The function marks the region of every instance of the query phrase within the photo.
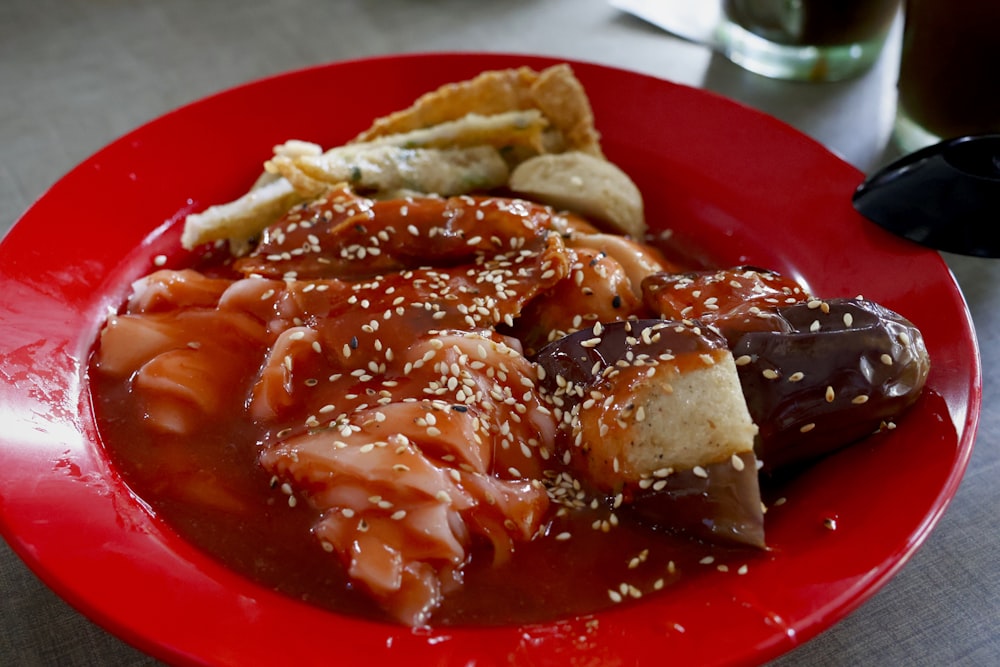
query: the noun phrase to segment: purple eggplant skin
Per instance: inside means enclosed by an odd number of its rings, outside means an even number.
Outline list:
[[[745,452],[739,455],[740,463],[737,467],[729,460],[706,465],[704,474],[698,474],[690,470],[679,471],[661,481],[662,488],[658,485],[644,490],[630,487],[625,489],[626,502],[642,521],[651,523],[658,528],[705,542],[718,545],[766,549],[764,514],[754,452]]]
[[[903,414],[919,397],[931,368],[929,356],[921,333],[909,320],[877,303],[860,299],[812,300],[776,309],[771,331],[725,332],[734,356],[748,409],[760,430],[755,448],[765,471],[774,471],[813,460],[881,430]]]

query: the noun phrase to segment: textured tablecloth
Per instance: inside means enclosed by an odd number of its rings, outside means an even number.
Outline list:
[[[113,139],[177,106],[239,83],[302,66],[376,54],[423,51],[485,50],[543,54],[602,62],[709,89],[775,115],[811,135],[861,169],[870,170],[894,155],[887,142],[895,106],[894,86],[900,26],[876,69],[849,82],[819,85],[778,82],[746,73],[702,46],[679,40],[610,7],[604,0],[511,0],[488,2],[453,0],[342,2],[315,0],[225,1],[175,0],[2,0],[0,8],[0,231],[4,233],[30,204],[69,169]],[[847,619],[777,661],[776,665],[929,666],[952,665],[1000,665],[1000,570],[996,556],[1000,546],[1000,491],[996,482],[1000,469],[1000,345],[1000,261],[947,256],[972,310],[982,351],[985,382],[983,415],[971,466],[956,497],[926,544],[889,584]],[[100,629],[55,596],[0,541],[0,665],[149,665],[154,661]]]

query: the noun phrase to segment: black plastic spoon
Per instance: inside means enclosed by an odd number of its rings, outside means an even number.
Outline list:
[[[1000,134],[986,134],[949,139],[907,155],[883,168],[865,180],[853,194],[854,207],[864,216],[887,230],[924,246],[943,251],[966,255],[995,258],[1000,257]]]

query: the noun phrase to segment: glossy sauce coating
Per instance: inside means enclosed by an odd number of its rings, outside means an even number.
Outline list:
[[[753,450],[729,452],[720,457],[706,447],[695,465],[677,465],[672,461],[660,461],[653,470],[635,471],[630,468],[626,451],[614,451],[614,464],[593,461],[605,442],[632,443],[630,419],[647,419],[638,411],[647,409],[639,399],[650,386],[657,393],[671,393],[679,375],[696,374],[730,357],[725,339],[712,329],[678,321],[643,319],[594,326],[593,330],[574,333],[544,347],[536,358],[544,372],[541,385],[557,404],[556,414],[561,416],[562,448],[572,465],[593,470],[596,464],[608,470],[602,477],[591,473],[590,478],[605,480],[643,520],[713,543],[732,543],[762,547],[765,543],[756,461]],[[600,433],[587,428],[596,409]],[[676,406],[695,418],[696,410],[682,402]],[[710,398],[722,406],[724,398],[717,392]],[[712,384],[713,393],[720,389]],[[721,418],[716,426],[723,428]]]
[[[106,326],[90,370],[98,416],[113,458],[141,497],[190,539],[240,571],[270,586],[328,608],[416,625],[525,622],[589,612],[664,588],[711,551],[721,558],[727,553],[649,527],[580,480],[555,456],[556,424],[551,407],[536,389],[537,372],[513,334],[534,325],[521,319],[524,305],[543,303],[567,284],[559,327],[578,328],[594,294],[608,295],[606,307],[617,310],[616,294],[631,300],[624,313],[643,308],[626,268],[599,252],[569,250],[567,243],[584,228],[531,203],[488,197],[372,202],[344,190],[295,209],[266,233],[254,253],[235,262],[156,272],[136,283],[133,298]],[[595,578],[594,562],[605,563]]]
[[[758,453],[768,471],[795,464],[802,464],[888,427],[919,397],[931,365],[920,331],[905,318],[875,303],[858,299],[813,300],[777,309],[775,314],[781,325],[777,331],[753,331],[734,336],[731,343],[750,411],[761,430]]]
[[[608,493],[565,458],[564,406],[543,388],[533,349],[549,343],[546,328],[586,340],[596,328],[608,331],[605,362],[633,361],[640,346],[627,341],[628,319],[657,317],[655,285],[668,281],[660,254],[639,244],[600,242],[586,224],[529,202],[492,197],[425,198],[375,202],[342,189],[294,209],[265,233],[254,253],[234,261],[212,254],[192,269],[162,270],[140,280],[123,311],[109,318],[91,362],[90,378],[99,425],[110,455],[138,495],[191,541],[263,584],[331,609],[414,625],[532,622],[591,612],[656,592],[695,570],[707,555],[739,572],[755,556],[744,548],[719,547],[682,537],[657,521],[666,499],[711,496],[715,489],[683,474],[620,493]],[[687,330],[706,329],[671,352],[676,373],[729,353],[711,324],[682,324]],[[752,453],[717,463],[740,484],[753,477]],[[726,520],[728,509],[719,505],[710,518],[723,532],[759,530],[759,523]],[[734,312],[762,294],[734,294]],[[765,299],[794,286],[762,287]],[[713,307],[698,313],[708,323]]]

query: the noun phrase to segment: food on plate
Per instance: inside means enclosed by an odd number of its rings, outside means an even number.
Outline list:
[[[286,179],[270,181],[248,192],[236,200],[213,206],[200,213],[187,216],[185,228],[182,237],[182,244],[187,248],[194,248],[204,243],[219,240],[228,240],[235,250],[249,247],[249,241],[266,226],[278,218],[293,205],[303,200]]]
[[[647,276],[641,285],[645,303],[661,317],[669,319],[694,320],[713,327],[729,339],[737,333],[752,330],[774,328],[775,308],[811,299],[808,290],[793,279],[768,270],[751,267],[735,267],[716,270],[661,272]]]
[[[275,156],[264,164],[263,185],[233,202],[213,206],[187,217],[181,243],[188,249],[217,240],[230,240],[235,253],[246,251],[248,240],[276,221],[291,203],[318,196],[325,188],[345,181],[374,196],[391,197],[419,194],[453,195],[496,188],[507,183],[509,169],[532,156],[570,151],[603,157],[591,107],[583,87],[567,65],[557,65],[538,72],[527,67],[484,73],[468,81],[448,84],[421,97],[409,108],[376,120],[371,127],[347,144],[323,152],[317,144],[295,140],[275,148]]]
[[[748,331],[734,340],[730,346],[739,362],[739,373],[750,412],[760,427],[759,453],[768,471],[803,463],[858,440],[888,426],[919,398],[931,366],[921,333],[909,320],[875,303],[861,299],[838,299],[797,303],[775,309],[774,318],[780,328],[768,331]]]
[[[733,542],[764,547],[763,517],[753,445],[757,429],[747,410],[733,358],[722,336],[696,325],[657,319],[620,321],[565,336],[542,349],[537,356],[545,398],[554,404],[570,464],[586,472],[582,476],[608,495],[622,494],[624,504],[631,505],[657,522],[713,542]]]
[[[646,226],[641,193],[629,177],[613,163],[583,152],[569,151],[564,153],[539,155],[521,162],[510,174],[509,187],[515,193],[550,205],[559,209],[572,210],[600,224],[605,224],[613,231],[639,239],[645,238]]]
[[[485,72],[467,81],[449,83],[420,97],[410,107],[376,120],[369,129],[358,135],[352,143],[364,142],[433,126],[463,118],[471,114],[486,116],[517,110],[538,109],[550,123],[544,137],[551,148],[546,152],[561,152],[565,150],[577,150],[599,156],[603,154],[591,107],[585,90],[568,65],[559,64],[538,72],[527,67]]]
[[[648,313],[642,298],[641,284],[646,276],[672,266],[655,247],[618,235],[603,233],[575,216],[567,216],[558,229],[564,243],[569,272],[543,294],[526,304],[521,318],[514,322],[512,332],[522,343],[526,355],[531,356],[547,344],[574,332],[591,328],[597,323],[609,323],[643,316]]]
[[[735,356],[741,382],[751,416],[760,429],[756,450],[766,470],[771,471],[812,460],[888,426],[920,397],[931,363],[919,329],[904,317],[876,303],[859,298],[817,299],[793,280],[769,271],[743,267],[725,270],[650,275],[643,284],[646,301],[661,317],[693,318],[722,332]]]
[[[259,179],[242,198],[187,216],[180,243],[190,252],[177,268],[161,268],[133,282],[131,295],[102,329],[89,369],[95,409],[109,453],[140,497],[192,540],[258,581],[330,608],[411,625],[526,622],[587,613],[659,590],[706,561],[742,573],[747,559],[767,553],[759,467],[817,455],[863,435],[908,407],[919,393],[928,366],[919,331],[893,313],[863,301],[817,300],[792,279],[744,267],[702,273],[674,263],[646,232],[641,194],[624,170],[606,161],[587,96],[567,65],[536,71],[525,68],[489,73],[427,93],[410,107],[380,119],[343,147],[292,140],[274,148]],[[860,407],[859,376],[845,376],[837,354],[824,366],[808,357],[836,346],[873,385]],[[768,372],[761,364],[788,369],[794,388],[753,381]],[[845,421],[844,429],[825,428],[819,447],[803,424]],[[836,322],[804,322],[816,305]],[[809,397],[824,386],[822,405]]]

